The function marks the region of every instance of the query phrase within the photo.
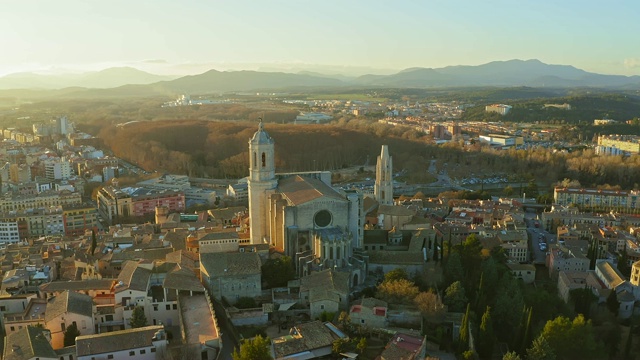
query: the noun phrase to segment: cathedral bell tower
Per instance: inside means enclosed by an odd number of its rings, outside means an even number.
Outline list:
[[[258,129],[249,142],[250,172],[248,183],[249,208],[250,224],[250,234],[251,244],[262,244],[269,233],[268,224],[268,196],[267,192],[274,189],[277,185],[277,181],[275,177],[274,144],[273,140],[264,129],[263,124],[261,119]]]
[[[377,157],[376,174],[376,178],[374,186],[374,196],[380,205],[393,205],[393,173],[392,158],[389,154],[388,145],[382,145],[381,154]]]

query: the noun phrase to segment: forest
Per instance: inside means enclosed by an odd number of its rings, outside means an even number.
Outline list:
[[[548,185],[567,178],[579,181],[583,186],[618,185],[624,188],[638,188],[637,180],[640,176],[640,156],[597,156],[591,149],[569,152],[543,148],[524,150],[496,150],[479,144],[467,145],[455,142],[439,146],[432,144],[426,135],[417,131],[359,119],[343,118],[330,125],[267,124],[265,128],[276,142],[276,165],[279,172],[319,170],[334,170],[347,167],[373,165],[382,145],[388,144],[393,157],[395,171],[407,170],[406,180],[410,183],[419,183],[428,179],[427,169],[431,160],[436,158],[439,164],[447,164],[452,176],[471,174],[479,176],[491,174],[508,174],[524,181],[534,180]],[[129,160],[147,170],[185,174],[196,177],[239,178],[247,175],[248,163],[247,142],[258,127],[256,122],[217,122],[194,120],[140,122],[121,126],[110,125],[103,128],[98,135],[117,156]]]

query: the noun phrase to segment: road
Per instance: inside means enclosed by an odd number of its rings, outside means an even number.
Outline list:
[[[531,241],[532,256],[532,260],[534,264],[546,264],[546,257],[550,246],[555,243],[555,237],[544,229],[535,227],[535,222],[538,221],[536,213],[525,213],[525,221],[527,225],[527,230],[529,234]],[[547,250],[540,250],[540,243],[543,242],[547,244]]]
[[[232,360],[232,354],[235,348],[239,346],[238,342],[233,335],[232,337],[233,332],[231,328],[230,320],[226,317],[226,313],[221,303],[214,300],[213,305],[216,316],[220,330],[221,334],[222,344],[222,349],[219,356],[217,360]]]

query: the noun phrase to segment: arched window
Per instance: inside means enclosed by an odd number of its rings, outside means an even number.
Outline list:
[[[257,153],[254,152],[253,157],[253,168],[256,168],[257,166]]]
[[[266,156],[264,152],[262,154],[262,167],[265,167],[266,163]]]

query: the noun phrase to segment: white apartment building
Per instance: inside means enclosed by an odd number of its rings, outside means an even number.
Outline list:
[[[0,247],[5,246],[12,243],[16,243],[20,241],[18,226],[18,221],[1,220],[0,223]]]
[[[493,105],[489,105],[485,106],[485,111],[488,112],[493,112],[497,113],[501,115],[506,115],[512,108],[512,106],[501,104],[491,104]]]
[[[72,176],[71,165],[69,162],[61,160],[48,160],[44,162],[45,172],[45,178],[52,180],[61,180],[68,179]]]

